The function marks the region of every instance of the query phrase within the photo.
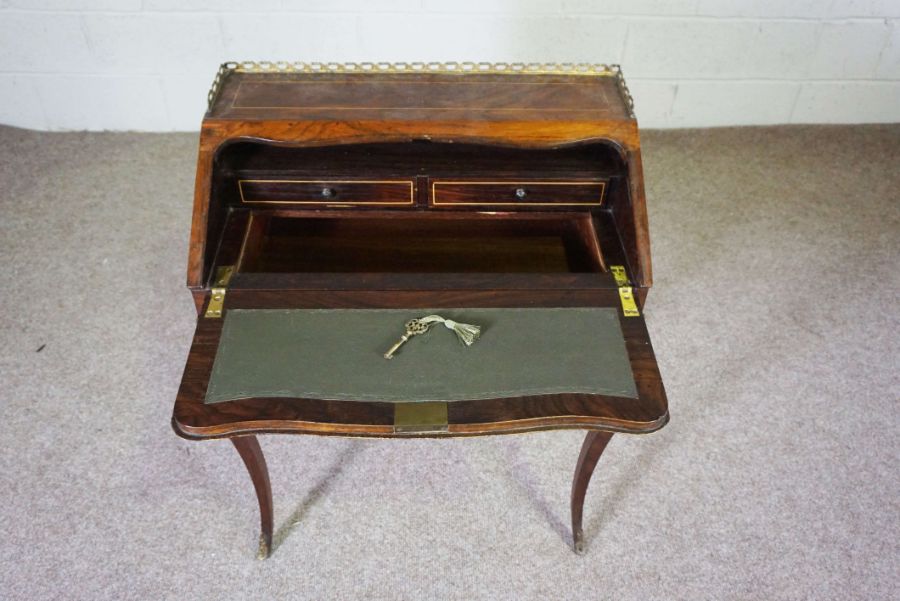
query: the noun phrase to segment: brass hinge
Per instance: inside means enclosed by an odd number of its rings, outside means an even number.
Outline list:
[[[626,317],[634,317],[640,315],[635,300],[633,290],[631,283],[626,274],[624,266],[618,265],[611,265],[610,269],[617,285],[621,304],[622,304],[623,314]]]
[[[448,428],[448,402],[429,402],[400,402],[394,404],[394,432],[416,432],[420,433],[431,432],[446,432]]]
[[[222,266],[217,269],[215,280],[211,289],[211,296],[205,314],[205,318],[222,318],[226,288],[230,280],[234,270],[233,266]]]

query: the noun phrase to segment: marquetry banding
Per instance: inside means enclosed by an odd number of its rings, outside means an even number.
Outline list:
[[[415,202],[415,192],[413,182],[409,180],[304,180],[282,179],[278,180],[260,179],[238,180],[239,193],[242,204],[275,204],[298,205],[341,205],[364,206],[413,206]],[[286,189],[291,184],[302,184],[327,188],[333,186],[342,186],[349,188],[360,185],[371,186],[391,186],[408,188],[408,197],[401,200],[376,201],[372,200],[348,199],[341,197],[336,197],[332,199],[322,197],[314,198],[304,195],[300,195],[295,199],[283,199],[247,198],[244,187],[248,184],[286,184]]]
[[[525,182],[517,181],[461,181],[433,181],[431,189],[431,205],[436,206],[513,206],[536,207],[596,206],[601,206],[605,196],[606,181],[529,181]],[[589,186],[599,188],[599,193],[595,200],[583,201],[568,201],[564,200],[547,202],[535,202],[524,199],[505,201],[441,201],[438,187],[453,188],[466,188],[475,189],[482,186],[501,186],[512,189],[520,187],[526,188],[559,186],[563,187],[582,186]]]

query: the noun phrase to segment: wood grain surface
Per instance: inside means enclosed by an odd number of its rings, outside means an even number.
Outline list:
[[[326,157],[336,157],[337,149],[375,144],[400,146],[428,142],[451,147],[455,145],[486,145],[499,149],[528,149],[559,154],[560,162],[543,158],[517,173],[535,175],[535,164],[544,165],[558,177],[583,176],[620,178],[625,184],[610,183],[608,208],[625,229],[620,233],[637,287],[648,288],[652,281],[637,123],[629,114],[613,77],[589,77],[565,75],[431,74],[231,73],[226,78],[214,105],[206,115],[201,130],[187,277],[188,287],[197,292],[207,284],[229,206],[239,197],[236,179],[249,177],[267,163],[266,153],[249,152],[235,164],[229,164],[225,153],[229,145],[250,143],[303,149],[307,155],[270,163],[270,171],[281,165],[280,177],[337,174]],[[443,148],[430,153],[447,156],[401,176],[418,178],[417,204],[421,204],[422,177],[452,177],[481,174],[500,175],[501,171],[478,167],[478,157],[490,164],[492,154],[510,151],[470,152],[466,160]],[[554,167],[567,164],[565,147],[602,145],[614,150],[622,162],[595,161],[592,167],[575,169]],[[342,169],[354,168],[356,175],[379,172],[378,164],[387,165],[379,152],[370,152],[367,160],[344,161]],[[323,148],[323,159],[309,158],[310,150]],[[427,155],[420,146],[406,153]],[[409,166],[408,160],[392,164]]]
[[[201,130],[187,278],[199,313],[207,302],[216,266],[236,266],[223,308],[350,308],[619,306],[618,286],[607,269],[622,264],[641,308],[652,280],[638,130],[612,78],[557,75],[447,74],[231,73],[227,76]],[[450,403],[446,433],[395,433],[392,404],[298,399],[250,399],[206,405],[203,400],[223,320],[200,318],[176,403],[172,424],[183,437],[202,438],[276,432],[380,436],[449,436],[518,432],[562,426],[648,433],[668,420],[666,398],[643,318],[622,316],[620,320],[639,395],[637,400],[595,395],[550,395]],[[404,207],[374,204],[398,201],[401,184],[411,196]]]

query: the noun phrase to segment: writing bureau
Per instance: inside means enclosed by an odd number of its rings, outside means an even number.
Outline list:
[[[201,131],[187,277],[199,317],[171,421],[177,434],[192,440],[230,438],[243,460],[257,492],[261,518],[260,557],[270,554],[273,528],[272,500],[266,464],[256,435],[272,433],[407,438],[520,433],[545,429],[576,428],[588,431],[576,464],[571,499],[573,540],[576,551],[583,551],[582,506],[592,471],[613,433],[647,433],[661,428],[669,420],[666,397],[642,313],[652,278],[639,138],[630,97],[618,66],[576,65],[226,63],[216,76]],[[410,319],[433,313],[482,326],[482,337],[469,348],[457,343],[451,333],[438,327],[405,343],[391,361],[382,356]]]

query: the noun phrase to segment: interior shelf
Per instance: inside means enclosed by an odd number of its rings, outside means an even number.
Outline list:
[[[289,214],[253,214],[244,236],[238,271],[248,273],[585,273],[606,271],[590,214],[561,213],[436,215],[398,212],[394,213],[297,216]]]

